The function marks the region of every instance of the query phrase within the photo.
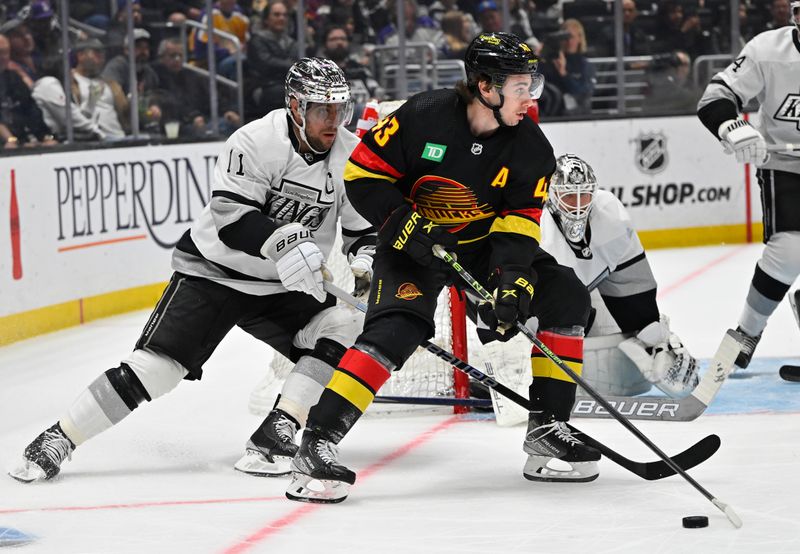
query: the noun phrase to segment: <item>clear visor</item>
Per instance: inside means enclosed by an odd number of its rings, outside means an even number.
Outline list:
[[[538,73],[534,73],[529,75],[510,76],[500,89],[501,94],[508,98],[519,101],[524,101],[529,99],[534,100],[538,99],[542,93],[545,81],[544,76]]]
[[[341,103],[309,103],[305,110],[305,118],[308,123],[316,125],[326,124],[337,127],[349,124],[352,118],[353,112],[353,100],[349,100]]]

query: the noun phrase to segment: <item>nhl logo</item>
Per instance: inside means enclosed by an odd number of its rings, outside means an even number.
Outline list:
[[[471,153],[476,156],[481,154],[483,149],[483,145],[478,143],[473,143],[471,147]]]
[[[790,122],[795,124],[798,131],[800,131],[800,95],[796,94],[788,94],[774,115],[774,119],[778,121]]]
[[[667,165],[668,157],[666,147],[666,136],[662,133],[643,133],[631,142],[636,142],[636,150],[635,159],[638,169],[647,174],[655,174],[664,170]]]

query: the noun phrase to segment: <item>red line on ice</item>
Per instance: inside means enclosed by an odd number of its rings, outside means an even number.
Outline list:
[[[717,265],[738,254],[747,248],[746,246],[741,246],[711,261],[667,286],[660,289],[657,295],[658,299],[662,298],[708,271]]]
[[[293,510],[288,514],[270,522],[236,544],[224,550],[224,554],[238,554],[244,552],[274,534],[281,531],[309,513],[312,513],[324,505],[318,504],[303,504]],[[367,478],[387,465],[425,443],[436,434],[448,428],[454,424],[464,420],[458,416],[453,416],[417,436],[410,441],[366,468],[358,472],[358,483],[362,482]]]

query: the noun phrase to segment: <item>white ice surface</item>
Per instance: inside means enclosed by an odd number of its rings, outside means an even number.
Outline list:
[[[599,480],[586,484],[531,483],[521,477],[523,428],[498,428],[493,421],[434,415],[363,419],[343,442],[341,460],[359,473],[359,479],[344,504],[328,506],[297,504],[282,497],[287,480],[252,478],[231,469],[260,418],[247,414],[247,397],[269,361],[270,351],[242,332],[233,332],[208,363],[203,382],[184,383],[166,397],[144,406],[117,427],[79,447],[56,480],[27,486],[0,475],[0,524],[39,537],[14,552],[103,553],[153,552],[390,553],[429,552],[452,553],[756,553],[800,553],[798,413],[707,415],[692,423],[643,422],[638,426],[664,450],[675,454],[711,432],[722,436],[722,450],[691,473],[708,491],[733,506],[745,524],[737,531],[706,498],[678,476],[649,483],[604,459]],[[36,434],[53,423],[79,392],[102,371],[117,364],[135,342],[148,314],[140,312],[107,319],[0,348],[0,467],[9,468]],[[648,253],[662,290],[661,307],[672,319],[672,325],[697,357],[710,358],[726,328],[736,324],[760,245],[654,251]],[[800,356],[800,334],[786,304],[778,308],[757,351],[760,358]],[[652,460],[656,457],[615,421],[577,420],[576,425],[633,459]],[[710,525],[707,529],[682,529],[681,518],[686,515],[709,515]],[[800,385],[776,383],[777,394],[798,396]]]

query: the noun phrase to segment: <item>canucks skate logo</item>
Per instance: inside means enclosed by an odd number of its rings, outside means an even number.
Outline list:
[[[800,130],[800,94],[788,94],[785,98],[773,117],[775,120],[795,123],[797,130]]]
[[[642,133],[633,141],[636,145],[635,161],[639,170],[647,174],[655,174],[664,170],[667,165],[668,157],[666,147],[666,136],[662,133]]]

